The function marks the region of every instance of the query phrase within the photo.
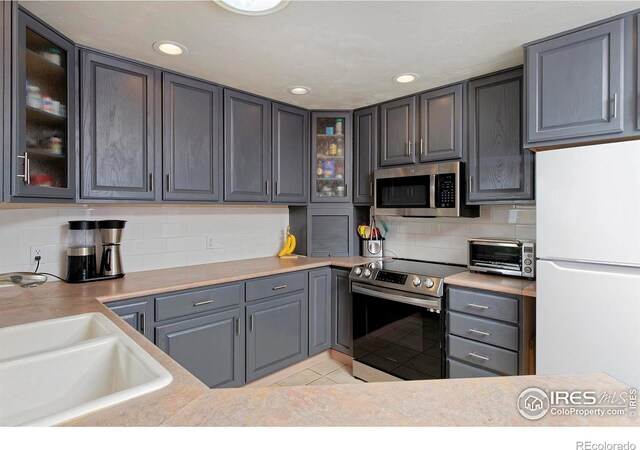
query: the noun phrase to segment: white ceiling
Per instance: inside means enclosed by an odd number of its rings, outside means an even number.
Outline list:
[[[78,43],[172,69],[181,72],[304,107],[319,109],[352,109],[523,63],[521,44],[639,7],[640,1],[568,1],[564,2],[514,1],[429,2],[425,1],[293,1],[283,10],[272,15],[253,17],[238,15],[207,1],[21,1],[22,5]],[[160,55],[151,48],[155,40],[173,40],[185,45],[189,50],[186,55],[175,57]],[[393,76],[405,72],[420,74],[416,82],[404,85],[392,82]],[[287,88],[296,85],[309,86],[313,93],[303,96],[295,96],[287,92]]]

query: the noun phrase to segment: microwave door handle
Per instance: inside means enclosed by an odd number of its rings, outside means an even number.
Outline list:
[[[430,182],[429,191],[430,198],[429,201],[429,207],[432,208],[436,208],[436,174],[431,174],[429,177]]]

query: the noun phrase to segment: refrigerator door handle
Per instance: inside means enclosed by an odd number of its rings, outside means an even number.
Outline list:
[[[640,266],[636,265],[596,261],[580,260],[575,260],[559,258],[546,258],[538,260],[548,263],[561,270],[570,270],[587,272],[610,273],[615,273],[632,275],[636,275],[640,276]]]

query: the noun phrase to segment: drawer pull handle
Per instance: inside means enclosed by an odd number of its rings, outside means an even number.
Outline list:
[[[482,309],[489,309],[489,306],[476,304],[474,303],[469,303],[468,306],[477,308]]]
[[[214,301],[212,300],[208,300],[206,301],[202,301],[194,303],[193,306],[194,307],[200,306],[212,303]]]
[[[490,336],[490,333],[483,331],[482,331],[472,328],[471,327],[468,331],[472,333],[478,334],[484,336]]]
[[[281,286],[276,286],[271,289],[273,290],[280,290],[288,287],[286,286],[288,285],[279,285]]]
[[[469,352],[468,355],[475,358],[480,359],[484,361],[489,361],[489,358],[485,356],[480,355],[473,352]]]

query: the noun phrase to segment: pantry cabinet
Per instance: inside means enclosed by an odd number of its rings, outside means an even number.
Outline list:
[[[463,83],[426,92],[420,95],[419,100],[420,116],[419,121],[419,141],[417,150],[420,162],[429,162],[445,160],[459,159],[463,158],[464,140],[464,125],[463,121],[465,85]]]
[[[388,166],[406,164],[411,164],[416,162],[415,148],[416,140],[416,122],[417,98],[413,96],[385,103],[380,106],[380,166]]]
[[[534,199],[534,154],[529,150],[522,147],[522,95],[523,88],[522,69],[517,69],[473,80],[469,84],[469,145],[467,171],[468,185],[467,204],[508,203],[523,201],[530,201]]]
[[[11,162],[13,168],[11,172],[11,196],[21,198],[51,198],[72,201],[76,196],[75,79],[75,49],[73,44],[23,11],[19,9],[14,37],[12,67],[14,101]],[[3,3],[4,14],[10,14],[10,9]]]
[[[266,202],[270,200],[271,187],[271,102],[265,99],[236,91],[225,89],[224,94],[224,112],[225,116],[224,139],[224,200],[234,202]]]
[[[163,144],[162,149],[164,174],[162,199],[180,201],[185,200],[214,202],[221,199],[222,183],[222,89],[218,86],[175,74],[163,73],[162,94],[163,98],[162,117]]]
[[[82,181],[81,190],[82,198],[89,199],[133,200],[154,200],[162,180],[156,180],[157,148],[161,139],[155,135],[160,132],[160,73],[151,67],[84,50],[81,54],[82,75],[81,90],[81,116],[82,156],[81,167]]]
[[[271,199],[274,203],[282,203],[289,204],[304,203],[308,202],[309,150],[309,115],[307,111],[274,102],[272,116],[272,179],[274,183]]]
[[[378,107],[371,107],[365,109],[354,111],[354,183],[353,203],[357,205],[372,205],[374,198],[374,172],[376,168],[376,161],[378,153]]]

